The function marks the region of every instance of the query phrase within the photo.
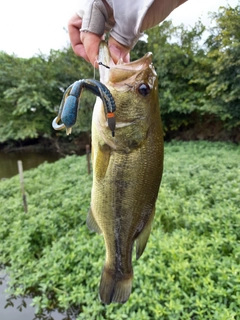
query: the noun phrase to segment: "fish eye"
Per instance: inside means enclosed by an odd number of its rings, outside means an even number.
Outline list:
[[[148,84],[144,83],[143,83],[139,85],[138,90],[139,94],[141,94],[143,96],[147,96],[150,92],[150,88]]]

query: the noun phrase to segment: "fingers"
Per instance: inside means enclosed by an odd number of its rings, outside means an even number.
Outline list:
[[[82,26],[82,18],[81,18],[76,14],[69,20],[68,27],[69,35],[72,48],[75,54],[83,58],[94,66],[98,55],[99,45],[102,38],[100,35],[97,35],[91,32],[81,32],[80,34],[80,30]]]
[[[71,45],[74,52],[77,55],[84,58],[85,60],[89,61],[89,59],[82,42],[80,39],[80,31],[79,31],[82,25],[82,20],[76,13],[69,21],[68,25],[68,29]]]
[[[96,61],[98,60],[99,45],[103,37],[100,37],[100,36],[90,32],[81,32],[80,37],[82,44],[83,44],[87,59],[85,58],[88,61],[95,67],[97,67]],[[115,64],[116,63],[121,59],[124,62],[129,62],[130,60],[130,55],[129,53],[130,49],[117,42],[114,38],[110,37],[108,44],[111,56]]]
[[[69,35],[73,51],[77,55],[83,58],[97,68],[96,62],[98,55],[99,48],[100,42],[103,38],[103,36],[98,35],[91,32],[80,32],[82,25],[82,19],[76,14],[69,20],[68,27]],[[109,44],[109,49],[114,63],[117,63],[121,58],[123,62],[130,62],[130,57],[129,53],[130,49],[117,42],[114,38],[110,37],[108,44]]]
[[[108,12],[110,12],[105,6],[102,1],[96,1],[88,4],[84,10],[81,10],[80,15],[76,14],[71,18],[68,24],[69,35],[71,43],[73,50],[78,56],[83,57],[86,61],[90,62],[95,67],[98,54],[100,41],[103,39],[103,35],[105,31],[105,23],[108,19]]]
[[[70,20],[68,24],[69,37],[71,42],[72,48],[75,54],[83,58],[87,61],[91,63],[94,67],[98,67],[96,63],[98,55],[100,42],[104,37],[104,32],[110,28],[114,25],[114,19],[112,10],[109,6],[105,1],[95,1],[87,6],[85,10],[78,14],[75,14]],[[131,49],[123,45],[116,40],[112,37],[110,37],[109,42],[109,47],[114,63],[117,63],[120,59],[124,62],[129,62],[130,58],[129,51]],[[82,16],[83,18],[79,17]]]
[[[96,62],[98,57],[99,47],[101,41],[103,37],[100,36],[96,34],[89,32],[81,32],[80,35],[80,39],[86,55],[86,59],[84,56],[81,57],[85,58],[85,60],[89,61],[94,67],[98,67],[97,66]]]
[[[121,59],[123,62],[127,62],[126,63],[130,61],[130,56],[129,51],[130,53],[130,48],[124,46],[118,42],[112,37],[110,37],[108,43],[109,48],[111,56],[115,64],[116,63]]]

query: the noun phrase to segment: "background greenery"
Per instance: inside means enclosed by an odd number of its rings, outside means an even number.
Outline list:
[[[105,254],[102,237],[88,231],[85,221],[90,202],[91,176],[87,174],[86,157],[69,156],[53,164],[43,164],[36,169],[25,172],[25,182],[29,211],[26,215],[23,210],[18,176],[0,182],[0,266],[5,268],[11,279],[9,292],[18,296],[29,295],[33,297],[33,302],[39,312],[59,308],[68,311],[72,319],[115,319],[208,320],[240,320],[240,235],[239,231],[240,219],[240,148],[234,144],[215,142],[172,142],[165,145],[165,166],[161,190],[157,201],[156,212],[153,228],[147,247],[142,257],[137,262],[133,256],[134,274],[133,290],[129,300],[125,305],[112,305],[105,307],[98,301],[98,287]]]
[[[201,320],[240,320],[240,236],[239,232],[240,218],[240,151],[238,146],[230,143],[190,142],[173,142],[166,144],[164,176],[157,204],[156,217],[147,248],[139,262],[133,259],[135,276],[132,295],[124,306],[117,305],[103,306],[98,299],[98,288],[105,251],[102,237],[89,232],[85,224],[89,204],[92,177],[87,174],[87,165],[85,157],[70,156],[53,164],[43,164],[39,168],[25,172],[25,182],[29,211],[26,215],[23,210],[18,176],[0,182],[0,268],[5,269],[11,280],[9,291],[12,295],[8,301],[9,306],[15,296],[30,296],[39,313],[56,309],[67,312],[71,319],[122,319]],[[239,141],[240,113],[240,4],[235,8],[221,8],[218,13],[212,14],[213,26],[207,33],[200,20],[191,30],[183,26],[174,27],[169,21],[147,32],[148,42],[139,42],[132,53],[132,60],[139,58],[148,51],[152,51],[155,66],[158,74],[161,110],[166,137],[178,136],[181,132],[183,138],[229,139]],[[30,59],[23,59],[0,52],[0,144],[45,137],[56,141],[66,134],[53,131],[50,124],[57,113],[63,92],[71,83],[80,78],[93,78],[93,68],[73,54],[69,47],[61,51],[52,51],[49,56],[39,55]],[[81,97],[82,112],[69,140],[79,137],[80,132],[90,132],[91,112],[95,97],[85,93]]]
[[[240,4],[234,8],[228,7],[223,7],[216,13],[212,14],[213,27],[206,31],[200,20],[191,30],[183,25],[175,27],[169,22],[164,22],[160,26],[146,32],[149,38],[147,42],[139,41],[132,54],[132,60],[139,58],[149,51],[153,51],[154,64],[158,72],[161,110],[166,136],[171,138],[184,131],[186,139],[231,139],[240,142],[240,27]],[[43,137],[57,139],[66,133],[54,132],[51,126],[52,120],[56,116],[64,90],[76,80],[86,78],[93,78],[93,67],[75,55],[69,47],[61,51],[52,51],[49,56],[40,55],[29,59],[18,58],[0,51],[0,143]],[[95,97],[84,92],[81,98],[81,106],[85,107],[79,117],[80,121],[74,128],[73,135],[66,139],[72,139],[77,136],[83,131],[90,131],[91,112]],[[226,130],[232,133],[226,135]]]

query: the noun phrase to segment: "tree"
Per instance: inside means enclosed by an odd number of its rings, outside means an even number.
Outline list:
[[[209,100],[211,107],[226,124],[228,128],[240,126],[240,27],[239,29],[240,21],[240,4],[236,8],[226,7],[221,7],[218,13],[213,13],[212,18],[216,20],[216,25],[211,30],[211,36],[207,39],[208,49],[208,56],[213,62],[213,75],[211,83],[207,86],[206,91],[211,100]]]
[[[175,131],[184,130],[189,126],[194,126],[209,118],[216,123],[224,124],[229,130],[240,126],[240,4],[236,8],[226,7],[221,7],[218,12],[212,14],[212,19],[215,24],[209,31],[208,39],[203,43],[205,28],[200,20],[193,28],[187,28],[183,25],[175,27],[168,21],[163,22],[160,26],[147,31],[148,41],[139,41],[131,54],[131,59],[136,60],[149,51],[153,51],[153,62],[157,72],[159,81],[159,96],[165,133]],[[0,143],[12,140],[23,140],[28,138],[49,137],[54,138],[65,137],[65,132],[54,131],[51,125],[52,121],[57,115],[63,94],[67,87],[78,79],[94,78],[94,68],[83,60],[75,55],[70,47],[62,50],[51,51],[49,56],[40,55],[29,59],[23,59],[0,51]],[[65,139],[71,140],[84,131],[90,132],[92,111],[95,99],[94,95],[85,91],[81,96],[79,117],[71,136]]]
[[[199,72],[199,68],[202,64],[205,56],[204,50],[202,50],[198,44],[198,41],[201,37],[205,29],[203,25],[199,22],[190,30],[184,28],[184,26],[174,27],[170,21],[166,21],[157,28],[152,29],[148,31],[148,43],[149,51],[153,51],[153,57],[159,80],[159,87],[161,111],[165,132],[179,129],[181,126],[185,126],[193,121],[192,115],[197,112],[203,103],[202,98],[206,87],[202,84],[193,82],[196,76]]]
[[[1,52],[0,57],[1,67],[0,74],[0,142],[4,142],[10,140],[23,140],[28,138],[49,137],[62,134],[53,130],[51,125],[52,121],[57,114],[63,93],[67,87],[78,79],[92,77],[93,69],[84,61],[76,56],[69,47],[61,51],[51,51],[49,57],[41,55],[27,59],[18,58]],[[89,130],[89,119],[94,100],[94,97],[84,94],[81,100],[81,104],[88,107],[87,112],[83,110],[81,116],[84,120],[85,126],[76,126],[75,134],[79,134],[81,130]]]

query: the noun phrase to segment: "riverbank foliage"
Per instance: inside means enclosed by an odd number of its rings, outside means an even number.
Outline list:
[[[142,257],[137,262],[133,256],[134,274],[133,290],[128,302],[123,305],[114,304],[105,307],[98,300],[98,287],[105,254],[103,238],[87,229],[85,221],[90,202],[91,176],[87,174],[86,157],[69,156],[52,164],[44,164],[35,169],[25,172],[25,186],[29,210],[26,215],[23,210],[18,176],[0,182],[0,264],[11,277],[9,292],[18,296],[28,295],[33,297],[33,303],[39,312],[45,309],[55,309],[68,310],[71,319],[117,319],[146,320],[150,319],[173,320],[240,320],[240,230],[240,150],[238,146],[229,143],[191,142],[174,142],[166,144],[164,175],[157,203],[153,229],[147,247]]]
[[[188,140],[195,139],[226,140],[240,141],[240,59],[240,34],[239,30],[240,20],[240,4],[233,8],[229,6],[220,8],[218,12],[212,14],[212,27],[206,32],[204,25],[200,22],[190,29],[185,26],[173,26],[170,22],[166,21],[159,26],[146,32],[148,36],[147,42],[139,41],[132,53],[132,60],[142,57],[148,51],[153,52],[153,61],[157,71],[159,82],[160,102],[165,134],[169,138],[180,136]],[[94,74],[93,67],[74,55],[70,47],[59,51],[51,51],[49,56],[39,55],[26,60],[0,52],[0,143],[45,137],[56,140],[60,137],[65,137],[65,133],[55,132],[51,126],[52,120],[56,117],[64,90],[71,84],[79,79],[93,78]],[[94,103],[95,97],[85,92],[81,97],[82,109],[72,135],[66,139],[70,140],[77,137],[82,132],[90,132],[91,112]]]

